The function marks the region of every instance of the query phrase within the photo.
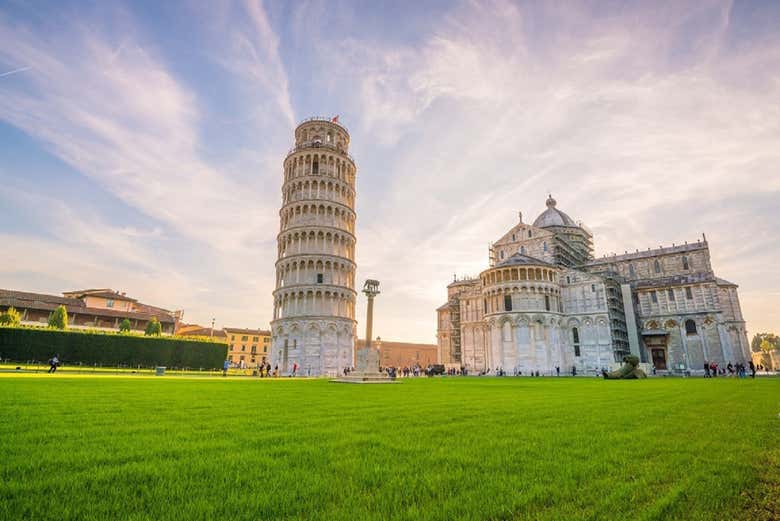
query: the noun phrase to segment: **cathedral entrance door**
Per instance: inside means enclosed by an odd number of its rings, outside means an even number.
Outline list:
[[[651,352],[652,352],[652,358],[653,364],[656,370],[665,370],[667,369],[665,349],[654,348]]]

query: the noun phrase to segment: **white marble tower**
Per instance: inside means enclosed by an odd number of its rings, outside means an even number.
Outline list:
[[[340,375],[346,366],[352,366],[356,332],[355,311],[356,292],[354,288],[355,278],[355,185],[356,165],[348,153],[349,134],[336,118],[311,118],[299,124],[295,131],[295,146],[289,152],[284,162],[283,204],[280,213],[280,232],[278,236],[278,259],[276,263],[276,288],[274,292],[272,363],[283,374],[291,374],[296,363],[301,376]]]

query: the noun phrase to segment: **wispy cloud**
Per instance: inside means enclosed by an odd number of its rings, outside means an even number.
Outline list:
[[[282,166],[298,110],[339,111],[352,131],[352,153],[358,161],[358,277],[376,276],[384,285],[375,328],[385,338],[433,341],[436,311],[453,272],[477,274],[487,264],[487,245],[515,223],[520,209],[528,222],[541,212],[547,192],[554,192],[560,207],[595,230],[598,254],[692,240],[707,231],[718,274],[740,284],[749,329],[771,328],[780,318],[761,295],[780,288],[772,267],[780,249],[771,224],[780,220],[777,206],[780,127],[780,38],[774,28],[780,9],[758,14],[726,1],[623,6],[619,11],[590,3],[517,3],[499,0],[459,2],[433,8],[424,2],[404,9],[404,24],[384,23],[397,7],[321,2],[263,4],[246,0],[190,4],[185,11],[192,48],[175,52],[145,25],[119,10],[110,31],[103,18],[85,12],[79,21],[59,19],[55,30],[0,18],[0,61],[6,69],[33,68],[0,81],[0,118],[25,132],[129,206],[152,218],[152,224],[113,223],[106,230],[132,245],[121,262],[164,256],[161,269],[175,271],[169,289],[204,322],[216,308],[223,315],[268,322]],[[185,243],[197,261],[158,254],[161,244],[175,253]],[[46,244],[76,264],[81,257],[55,240]],[[16,248],[44,247],[18,235]],[[141,263],[139,269],[158,281],[157,268]]]

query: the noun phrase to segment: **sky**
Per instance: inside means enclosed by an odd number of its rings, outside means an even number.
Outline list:
[[[50,2],[0,1],[0,284],[2,288],[57,294],[74,289],[109,287],[150,304],[184,311],[185,322],[234,327],[269,328],[284,160],[297,123],[310,116],[338,116],[351,134],[350,152],[357,162],[357,281],[380,279],[382,292],[375,302],[374,334],[389,340],[435,343],[437,307],[446,301],[446,286],[455,275],[475,275],[488,266],[488,245],[517,222],[519,210],[531,223],[552,192],[560,209],[592,228],[597,256],[696,240],[706,232],[716,275],[737,283],[749,334],[780,330],[780,239],[780,2],[693,1],[599,2],[421,1],[410,2],[318,1]],[[366,303],[361,295],[357,306],[358,332],[362,335]]]

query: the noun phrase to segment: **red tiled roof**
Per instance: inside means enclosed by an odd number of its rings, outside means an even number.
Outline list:
[[[224,327],[223,330],[227,333],[242,334],[264,336],[271,336],[271,332],[266,330],[250,329],[236,328],[232,328]]]
[[[175,319],[169,312],[150,306],[145,306],[151,310],[159,310],[158,314],[147,310],[131,311],[124,311],[109,309],[87,307],[81,299],[62,297],[51,295],[0,289],[0,306],[12,306],[18,309],[24,308],[50,311],[63,304],[69,313],[73,313],[93,316],[127,318],[146,320],[156,316],[161,323],[174,323]]]

